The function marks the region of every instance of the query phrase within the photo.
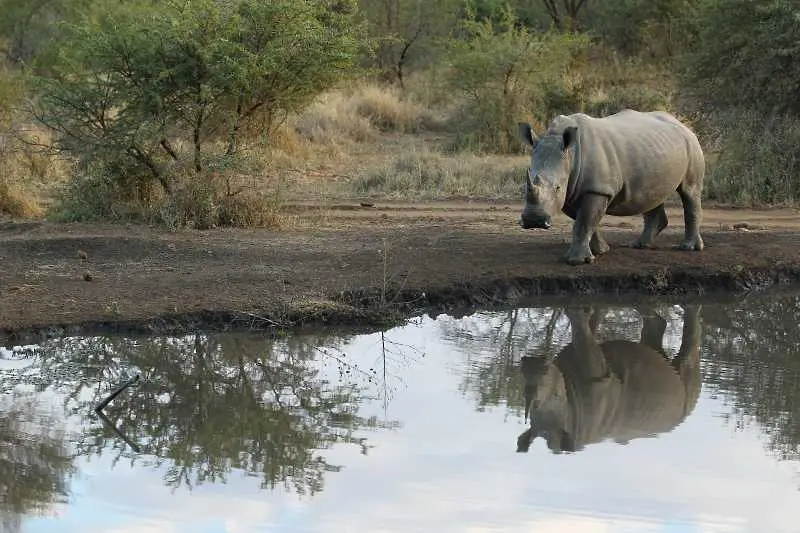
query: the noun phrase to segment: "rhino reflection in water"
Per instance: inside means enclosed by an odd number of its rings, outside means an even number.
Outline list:
[[[530,418],[530,427],[517,438],[517,452],[527,452],[535,437],[542,437],[551,451],[555,453],[579,451],[587,445],[610,439],[619,444],[626,444],[632,439],[650,437],[673,430],[693,411],[699,395],[701,380],[699,364],[701,339],[700,306],[685,309],[681,346],[678,355],[670,360],[663,348],[663,337],[667,322],[655,313],[643,313],[643,324],[640,342],[617,340],[602,342],[596,340],[595,331],[604,316],[602,312],[589,312],[579,309],[566,309],[572,332],[572,341],[554,359],[522,357],[521,368],[525,385],[526,419]]]

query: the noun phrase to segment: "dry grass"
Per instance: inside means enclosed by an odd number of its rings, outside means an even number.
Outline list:
[[[517,199],[521,193],[525,168],[529,161],[528,156],[479,156],[472,154],[446,154],[422,147],[394,155],[382,165],[359,174],[348,186],[350,192],[357,195],[396,198],[440,199],[458,197],[465,197],[489,199]]]
[[[41,216],[44,212],[41,206],[35,197],[23,189],[20,185],[7,183],[0,180],[0,215],[6,215],[15,218],[36,218]]]
[[[389,131],[403,133],[416,133],[436,126],[439,122],[436,116],[429,108],[425,108],[408,97],[404,98],[396,87],[388,87],[371,84],[361,84],[351,94],[351,100],[357,115],[367,118],[372,125],[382,131]]]
[[[353,100],[342,92],[328,92],[317,98],[315,102],[300,115],[289,120],[302,139],[318,144],[340,144],[347,141],[366,142],[374,135],[374,129],[367,117],[360,116],[355,112]]]
[[[459,135],[470,133],[462,104],[447,89],[434,70],[409,76],[406,92],[364,81],[323,93],[301,113],[292,116],[267,139],[251,138],[244,167],[223,170],[208,183],[184,182],[172,198],[149,194],[134,198],[100,178],[70,184],[71,201],[50,212],[62,220],[144,220],[170,226],[303,226],[326,218],[326,212],[296,217],[279,213],[281,201],[286,197],[321,200],[355,196],[376,198],[413,199],[473,198],[519,200],[529,155],[523,150],[511,155],[479,155],[479,150],[450,153],[437,147],[451,147]],[[541,95],[541,102],[527,106],[548,113],[581,111],[603,116],[625,107],[644,109],[671,108],[673,90],[660,69],[607,57],[577,66]],[[748,165],[732,158],[710,166],[708,196],[743,203],[755,203],[785,197],[794,202],[797,197],[796,158],[777,159],[774,155],[797,140],[797,128],[795,123],[782,132],[788,141],[782,144],[772,137],[770,143],[760,142]],[[67,165],[14,140],[0,128],[0,214],[22,217],[41,217],[58,185],[66,181]],[[503,129],[515,130],[516,115],[502,116],[490,101],[483,101],[490,115]],[[744,176],[751,187],[734,189],[730,175]]]
[[[16,218],[34,218],[41,217],[52,198],[52,192],[57,186],[64,183],[67,175],[68,163],[33,146],[22,141],[23,136],[29,141],[35,137],[39,142],[46,132],[31,130],[23,133],[5,128],[0,133],[0,213]]]
[[[376,131],[404,133],[417,133],[438,123],[435,113],[410,99],[402,96],[398,89],[369,83],[360,83],[351,87],[327,92],[318,97],[315,102],[302,113],[290,119],[290,123],[302,139],[318,144],[340,144],[345,141],[367,142],[373,139]]]

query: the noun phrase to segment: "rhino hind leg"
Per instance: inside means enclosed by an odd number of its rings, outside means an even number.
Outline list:
[[[701,191],[699,186],[687,186],[685,180],[678,188],[678,192],[682,201],[684,214],[685,230],[685,234],[684,239],[678,247],[678,249],[688,251],[702,251],[704,248],[704,243],[700,235],[699,229],[701,220]]]
[[[609,197],[601,195],[588,193],[582,196],[580,207],[573,226],[572,244],[565,255],[565,259],[568,264],[573,266],[588,263],[593,263],[595,258],[590,246],[591,239],[596,232],[601,219],[605,213],[609,202]]]
[[[643,214],[644,222],[644,227],[642,232],[638,239],[631,245],[635,248],[650,248],[654,240],[668,225],[668,220],[663,203],[655,208]]]

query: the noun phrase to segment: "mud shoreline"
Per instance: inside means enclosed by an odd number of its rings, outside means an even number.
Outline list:
[[[178,334],[197,331],[252,330],[271,332],[334,326],[381,328],[424,314],[464,315],[479,310],[496,310],[525,305],[547,306],[586,301],[634,302],[657,296],[678,302],[732,301],[749,292],[796,290],[791,284],[800,284],[800,216],[794,213],[717,210],[705,211],[703,234],[708,248],[700,253],[673,250],[681,238],[681,215],[669,211],[672,224],[651,250],[636,250],[628,246],[639,230],[640,220],[610,218],[603,229],[613,249],[592,265],[569,267],[560,260],[569,242],[568,220],[547,232],[527,232],[515,226],[516,210],[483,204],[465,204],[458,208],[343,210],[328,209],[325,223],[279,231],[253,230],[169,231],[138,226],[0,222],[0,345],[18,345],[66,335],[143,334]],[[748,221],[753,230],[733,229],[735,221]]]
[[[800,267],[792,271],[781,269],[714,276],[709,285],[713,290],[706,290],[702,280],[692,279],[689,285],[669,285],[658,291],[648,292],[615,292],[620,286],[625,287],[624,279],[597,279],[598,286],[587,286],[592,280],[582,280],[581,293],[567,292],[567,288],[575,288],[570,282],[559,285],[563,280],[525,280],[521,283],[497,283],[492,287],[461,287],[426,295],[424,306],[401,303],[385,309],[354,306],[332,302],[313,311],[301,308],[269,317],[270,313],[253,313],[236,311],[214,310],[162,315],[150,318],[109,320],[93,320],[63,324],[46,324],[0,329],[0,348],[43,342],[49,339],[76,336],[175,336],[193,333],[226,332],[263,332],[270,335],[281,333],[333,328],[351,333],[371,333],[400,325],[408,320],[426,315],[433,319],[442,314],[458,318],[482,311],[501,311],[521,307],[555,307],[569,305],[633,305],[651,302],[656,295],[660,304],[706,304],[734,303],[746,297],[766,298],[773,294],[800,293]],[[654,286],[661,281],[642,280]],[[422,305],[420,296],[411,300]],[[504,300],[496,294],[512,295]],[[355,298],[363,303],[364,294]],[[530,287],[535,287],[533,292],[525,293]],[[557,292],[542,292],[555,288]]]

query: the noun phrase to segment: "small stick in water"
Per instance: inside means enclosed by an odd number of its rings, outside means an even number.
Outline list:
[[[140,376],[138,374],[122,384],[115,390],[104,400],[98,404],[95,408],[95,412],[100,412],[104,407],[124,390],[130,386],[137,382]]]
[[[140,453],[140,448],[125,435],[121,431],[121,430],[112,423],[101,410],[97,410],[97,414],[102,421],[115,432],[115,434],[119,437],[133,449],[136,453]]]

